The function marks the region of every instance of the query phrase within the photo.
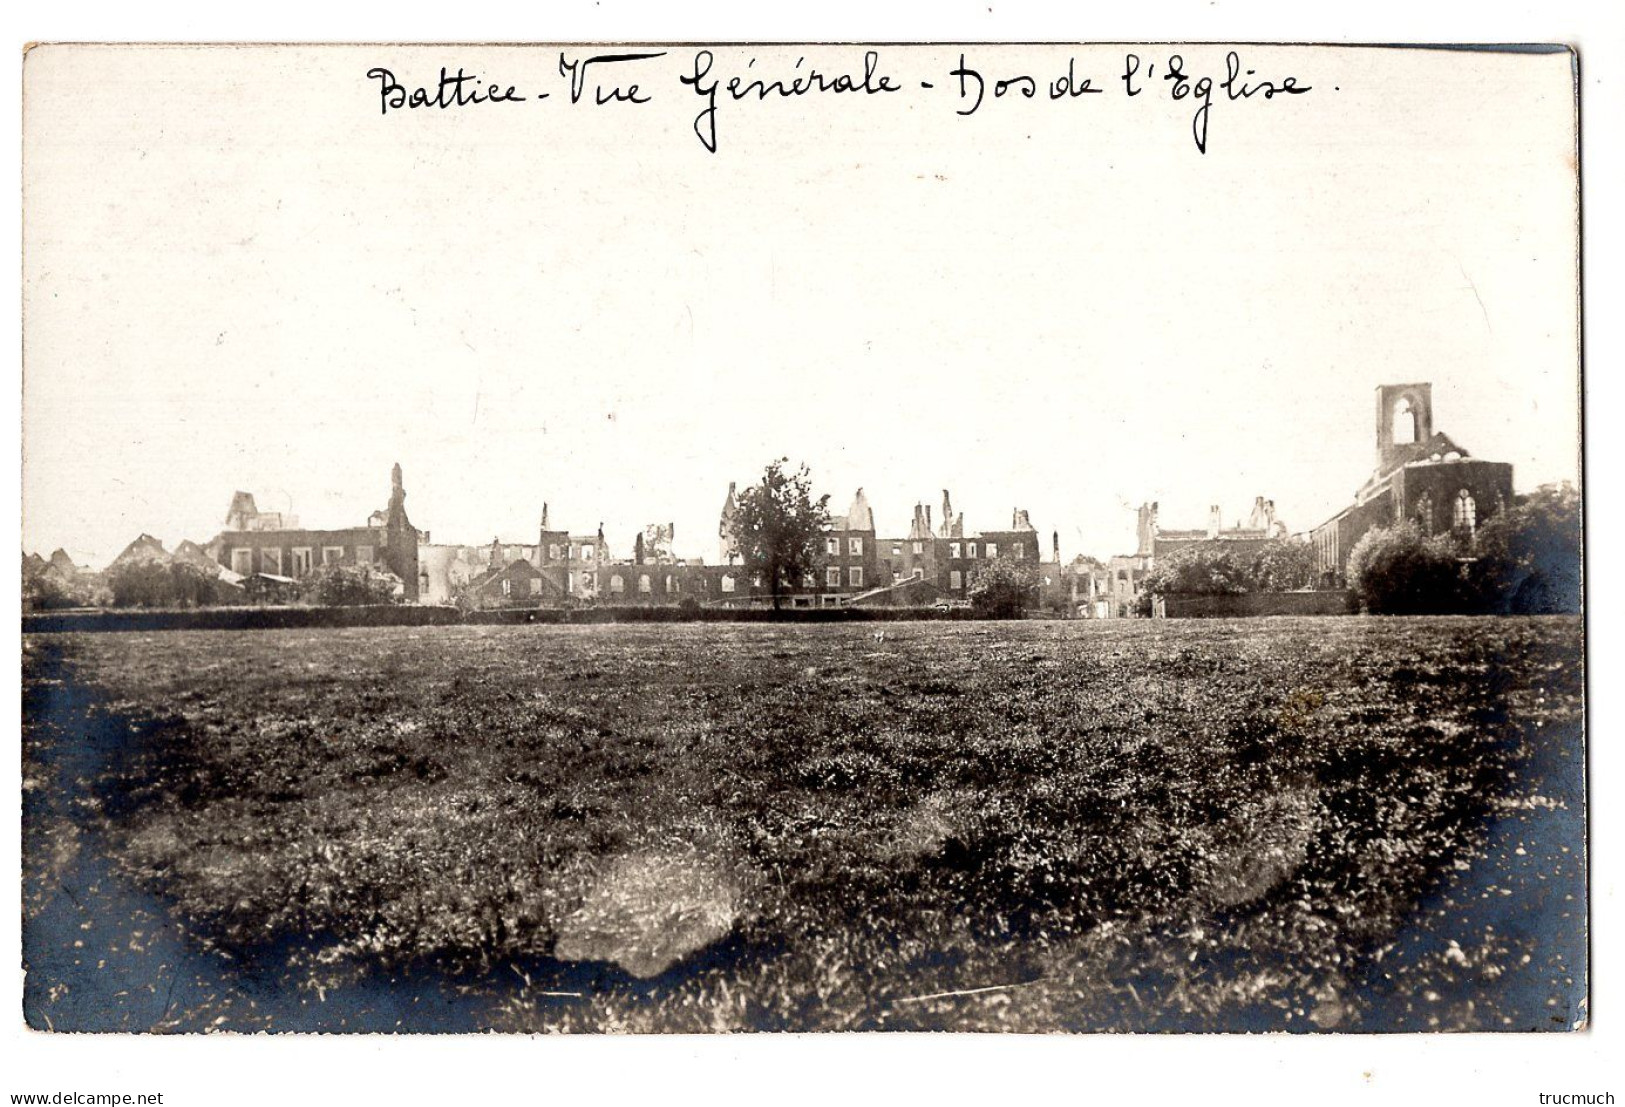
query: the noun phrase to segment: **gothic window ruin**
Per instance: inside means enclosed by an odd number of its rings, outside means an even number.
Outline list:
[[[1431,534],[1434,528],[1433,517],[1433,507],[1431,495],[1424,492],[1417,500],[1414,510],[1414,517],[1424,534]]]
[[[1477,519],[1476,503],[1469,490],[1464,488],[1459,491],[1455,502],[1453,520],[1453,527],[1466,531],[1470,535],[1475,532]]]

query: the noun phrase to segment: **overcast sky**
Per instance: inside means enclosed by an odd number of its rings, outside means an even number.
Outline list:
[[[775,456],[806,462],[838,511],[864,486],[882,532],[905,534],[915,501],[938,504],[946,486],[971,529],[1004,527],[1018,505],[1071,556],[1132,551],[1135,504],[1157,499],[1167,526],[1202,526],[1212,502],[1233,522],[1261,494],[1299,531],[1344,507],[1373,465],[1373,388],[1382,382],[1433,381],[1436,424],[1476,456],[1512,462],[1520,490],[1578,474],[1573,126],[1568,57],[1411,51],[1244,49],[1245,66],[1313,86],[1305,95],[1212,104],[1206,155],[1194,149],[1191,101],[1173,102],[1159,80],[1133,100],[1121,94],[1122,48],[966,48],[986,75],[1086,73],[1107,93],[1058,102],[1009,96],[957,117],[956,48],[880,51],[903,93],[719,106],[716,155],[690,129],[700,100],[677,81],[695,49],[637,64],[649,105],[569,105],[553,49],[375,49],[40,49],[25,64],[25,550],[66,549],[99,568],[138,533],[206,540],[220,530],[234,489],[318,527],[356,525],[387,500],[390,464],[403,465],[411,520],[441,542],[533,541],[544,500],[557,527],[605,530],[619,554],[645,522],[675,522],[678,553],[715,559],[717,515],[729,481],[749,482]],[[373,66],[431,84],[444,64],[549,100],[381,115]],[[863,71],[861,48],[717,52],[716,74]],[[1222,76],[1224,50],[1190,48],[1187,70]]]

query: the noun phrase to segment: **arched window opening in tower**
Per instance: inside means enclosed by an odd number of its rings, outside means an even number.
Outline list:
[[[1395,407],[1393,422],[1393,442],[1397,445],[1415,443],[1418,439],[1418,425],[1417,414],[1409,397],[1401,399]]]

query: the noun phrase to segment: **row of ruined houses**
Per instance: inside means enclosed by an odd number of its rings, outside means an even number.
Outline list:
[[[629,557],[613,553],[600,527],[591,533],[553,528],[545,503],[536,543],[505,543],[497,539],[485,547],[423,545],[420,549],[420,593],[426,602],[459,602],[481,606],[588,604],[683,604],[686,600],[704,606],[751,606],[768,602],[768,589],[760,574],[745,564],[737,531],[736,485],[730,485],[718,522],[718,561],[677,557],[672,551],[676,528],[671,524],[649,526],[635,537]],[[834,517],[823,535],[818,568],[787,587],[782,602],[791,607],[954,605],[965,602],[979,569],[1002,557],[1030,564],[1038,579],[1052,586],[1058,575],[1054,559],[1043,560],[1039,536],[1024,510],[1014,510],[1010,529],[969,533],[944,492],[944,524],[934,525],[928,509],[917,504],[913,523],[907,534],[888,538],[876,529],[873,510],[861,488],[845,513]]]
[[[502,541],[481,545],[436,543],[406,522],[397,465],[390,509],[374,513],[366,527],[320,532],[299,529],[296,520],[255,510],[252,495],[235,495],[225,531],[205,548],[231,575],[292,583],[327,565],[372,565],[398,576],[408,600],[488,609],[585,605],[652,605],[753,606],[770,602],[765,581],[744,562],[737,527],[737,486],[730,484],[718,521],[716,562],[674,555],[674,524],[646,526],[624,555],[613,550],[601,525],[589,532],[555,527],[545,503],[535,541]],[[1161,530],[1155,503],[1141,507],[1137,552],[1103,560],[1081,556],[1062,562],[1058,534],[1052,531],[1047,552],[1027,510],[1014,508],[1007,529],[970,529],[945,489],[939,516],[930,504],[916,503],[908,530],[890,537],[878,530],[868,496],[859,488],[845,512],[833,517],[823,536],[819,568],[787,588],[782,601],[792,608],[861,606],[954,607],[966,605],[979,573],[1000,559],[1031,567],[1036,603],[1055,612],[1090,618],[1133,617],[1146,571],[1157,555],[1193,542],[1214,540],[1245,545],[1285,536],[1271,502],[1259,497],[1247,522],[1221,528],[1216,507],[1206,531]]]
[[[647,526],[624,554],[612,551],[601,526],[582,532],[553,526],[545,503],[535,542],[494,540],[488,545],[437,544],[407,518],[401,468],[394,466],[389,503],[357,528],[302,530],[295,518],[258,510],[250,493],[234,495],[223,532],[204,545],[181,544],[190,560],[215,565],[231,583],[260,582],[292,591],[323,566],[368,566],[398,578],[402,598],[410,602],[492,608],[605,604],[747,606],[768,602],[767,587],[741,556],[736,485],[730,485],[718,518],[716,564],[673,554],[674,525]],[[1097,619],[1134,616],[1147,575],[1158,560],[1195,544],[1218,543],[1246,559],[1266,543],[1290,536],[1272,501],[1257,496],[1248,517],[1225,527],[1215,505],[1204,528],[1164,529],[1154,501],[1138,508],[1136,551],[1102,560],[1080,556],[1063,564],[1055,531],[1046,552],[1026,510],[1014,508],[1008,529],[972,531],[944,490],[939,514],[917,502],[907,531],[890,537],[877,530],[874,512],[861,487],[844,514],[834,517],[824,535],[820,567],[790,588],[785,600],[791,607],[884,606],[958,606],[967,602],[979,572],[1003,559],[1031,566],[1038,603],[1057,612]],[[1349,506],[1299,539],[1313,544],[1325,588],[1341,586],[1351,550],[1370,528],[1408,521],[1430,534],[1448,531],[1471,538],[1479,524],[1512,501],[1512,466],[1480,460],[1433,427],[1431,385],[1420,383],[1379,386],[1376,409],[1376,466]],[[120,558],[163,553],[157,541],[142,535]],[[49,565],[41,558],[35,571],[67,573],[60,550]]]
[[[1268,543],[1293,537],[1269,498],[1256,496],[1248,516],[1225,526],[1219,505],[1211,505],[1203,528],[1164,528],[1156,501],[1138,508],[1135,551],[1103,560],[1080,555],[1063,564],[1055,532],[1046,558],[1027,512],[1017,508],[1006,530],[971,532],[944,490],[940,516],[934,520],[931,505],[916,503],[908,533],[889,538],[876,531],[873,512],[861,488],[844,515],[835,518],[825,540],[823,568],[792,592],[794,606],[962,604],[979,571],[1002,556],[1034,564],[1042,606],[1072,615],[1095,618],[1132,618],[1140,608],[1145,579],[1158,560],[1193,546],[1216,544],[1246,563]],[[671,556],[672,527],[650,527],[638,538],[629,562],[609,558],[601,528],[590,537],[549,529],[545,504],[540,539],[535,546],[494,544],[488,549],[425,546],[424,597],[438,603],[470,588],[479,602],[499,606],[518,600],[656,603],[676,603],[690,597],[701,603],[759,603],[763,588],[743,570],[735,529],[736,488],[731,484],[719,518],[719,565]],[[1298,539],[1312,544],[1319,572],[1318,586],[1332,590],[1345,586],[1349,556],[1361,537],[1374,528],[1410,522],[1427,535],[1450,532],[1471,542],[1479,526],[1513,500],[1513,466],[1476,457],[1434,426],[1430,382],[1378,385],[1376,392],[1374,468],[1349,505]]]

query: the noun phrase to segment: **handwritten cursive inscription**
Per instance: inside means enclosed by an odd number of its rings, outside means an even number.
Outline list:
[[[479,104],[523,101],[527,98],[517,93],[513,85],[504,89],[494,83],[480,88],[478,75],[466,74],[460,67],[453,76],[442,66],[438,84],[432,93],[427,87],[408,88],[400,84],[389,69],[375,68],[368,71],[367,77],[378,82],[382,115],[400,109],[465,107]]]
[[[1066,57],[1064,69],[1011,65],[1003,52],[998,70],[972,60],[970,49],[960,50],[943,89],[931,80],[902,80],[887,70],[878,49],[864,50],[861,67],[829,69],[798,55],[792,65],[774,72],[753,57],[730,73],[711,48],[698,48],[676,75],[679,87],[686,88],[701,104],[690,125],[704,150],[718,152],[718,113],[721,106],[816,96],[950,98],[958,117],[1053,109],[1041,105],[1098,102],[1115,86],[1081,70],[1077,56]],[[1203,72],[1178,52],[1144,59],[1136,52],[1124,52],[1115,87],[1121,99],[1132,101],[1148,92],[1160,92],[1167,100],[1190,108],[1190,135],[1198,153],[1206,155],[1214,105],[1301,96],[1313,89],[1294,75],[1260,77],[1257,69],[1245,66],[1237,49],[1225,54],[1223,74]],[[657,97],[659,70],[650,65],[668,56],[669,51],[582,54],[566,50],[558,53],[556,73],[569,104],[585,108],[651,104]],[[549,99],[549,91],[520,92],[518,85],[482,79],[464,69],[440,68],[438,83],[414,86],[397,78],[393,70],[379,66],[366,72],[375,85],[381,114],[420,108],[461,109]]]
[[[865,52],[862,76],[848,74],[828,75],[815,68],[803,69],[805,58],[797,58],[792,76],[773,78],[732,76],[725,83],[710,75],[716,59],[710,50],[700,50],[695,54],[692,72],[679,77],[681,83],[692,88],[706,103],[693,122],[695,134],[709,152],[717,152],[716,115],[719,89],[736,102],[751,99],[762,101],[772,97],[787,98],[816,93],[856,93],[868,95],[899,92],[902,88],[892,78],[879,72],[879,52],[872,50]],[[747,65],[747,69],[755,65],[753,57]]]

